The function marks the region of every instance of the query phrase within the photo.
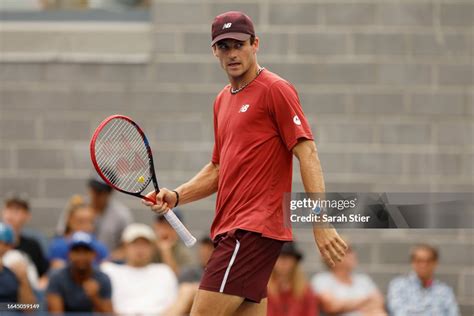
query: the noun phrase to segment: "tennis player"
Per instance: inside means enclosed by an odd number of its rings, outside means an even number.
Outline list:
[[[284,241],[292,240],[292,228],[284,224],[283,197],[285,192],[291,192],[293,154],[299,159],[301,175],[306,192],[324,192],[324,179],[310,126],[302,110],[296,90],[290,83],[257,63],[257,53],[259,49],[259,38],[255,36],[254,26],[250,18],[242,12],[230,11],[217,16],[212,23],[212,51],[227,75],[230,83],[218,95],[214,103],[214,124],[215,142],[211,161],[195,177],[173,190],[163,189],[156,196],[157,204],[142,201],[160,214],[173,207],[201,199],[217,192],[216,210],[211,229],[211,235],[215,248],[205,270],[191,312],[191,316],[234,315],[266,315],[267,299],[267,283]],[[323,229],[314,228],[314,237],[319,250],[330,266],[344,256],[346,245],[333,228]],[[152,192],[147,195],[151,197],[156,194]]]

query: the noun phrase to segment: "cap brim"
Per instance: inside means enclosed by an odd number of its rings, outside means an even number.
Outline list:
[[[156,241],[156,239],[151,237],[152,236],[146,236],[142,234],[134,236],[132,236],[128,238],[122,239],[122,242],[127,243],[131,243],[139,239],[144,239],[152,243]]]
[[[86,248],[90,249],[90,250],[95,252],[96,250],[94,246],[94,245],[89,244],[85,243],[74,243],[70,245],[69,248],[70,251],[77,248]]]
[[[241,41],[245,41],[249,39],[251,36],[250,34],[242,33],[235,33],[229,32],[231,33],[225,33],[218,36],[212,40],[211,45],[212,46],[219,41],[225,39],[233,39]]]

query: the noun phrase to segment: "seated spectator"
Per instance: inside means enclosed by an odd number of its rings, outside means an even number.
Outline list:
[[[438,280],[434,279],[434,275],[438,262],[438,252],[433,246],[422,244],[414,247],[411,252],[411,263],[413,271],[408,276],[398,277],[391,281],[389,285],[387,298],[389,311],[391,315],[439,315],[450,316],[459,315],[458,305],[452,290],[449,286]]]
[[[36,300],[28,279],[25,265],[15,265],[14,267],[8,268],[3,265],[3,256],[12,248],[15,243],[15,234],[13,230],[9,225],[0,222],[0,298],[0,302],[7,303],[34,304]]]
[[[128,226],[125,230],[122,236],[125,252],[125,265],[108,262],[102,264],[102,270],[109,275],[114,289],[112,299],[115,312],[119,314],[160,315],[173,303],[176,298],[178,287],[178,283],[175,275],[168,265],[152,263],[152,258],[154,249],[155,235],[152,229],[148,225],[136,223]]]
[[[384,300],[382,295],[373,281],[368,275],[354,272],[357,265],[357,258],[353,249],[349,247],[344,258],[327,272],[320,273],[314,276],[311,283],[314,291],[318,296],[321,304],[321,310],[326,313],[330,314],[347,315],[355,316],[356,315],[386,315],[384,308]]]
[[[120,238],[125,227],[132,222],[132,216],[130,210],[124,205],[113,198],[112,188],[108,186],[98,175],[90,179],[88,183],[89,191],[90,206],[93,211],[95,216],[94,225],[94,234],[98,240],[102,242],[111,252],[111,259],[118,260],[123,259],[123,252],[120,246]],[[64,235],[66,226],[66,214],[63,213],[57,225],[57,231],[58,235]]]
[[[170,309],[166,313],[166,315],[188,315],[190,312],[194,298],[197,292],[202,275],[205,267],[213,251],[214,247],[212,240],[206,236],[199,241],[198,254],[198,258],[199,264],[195,266],[183,267],[179,276],[179,280],[180,286],[179,286],[177,299]]]
[[[67,266],[58,270],[54,270],[51,274],[49,284],[47,290],[47,298],[48,311],[53,313],[74,312],[89,312],[112,313],[113,311],[111,300],[111,284],[108,276],[94,267],[93,263],[96,255],[93,238],[90,234],[83,232],[77,232],[72,235],[69,246],[69,261]]]
[[[31,214],[28,201],[26,198],[19,195],[11,195],[5,200],[2,215],[3,222],[11,226],[15,233],[16,238],[14,244],[14,248],[27,256],[25,260],[27,262],[32,262],[36,270],[35,276],[39,277],[43,277],[46,279],[46,273],[49,267],[49,263],[44,254],[39,242],[34,239],[23,234],[23,229],[26,224],[31,218]],[[43,281],[44,285],[47,283]],[[38,286],[42,287],[40,283]],[[34,281],[31,278],[30,281]]]
[[[180,269],[185,266],[189,266],[192,262],[192,258],[189,250],[183,243],[174,229],[168,222],[165,217],[161,215],[156,215],[154,226],[155,233],[157,237],[156,244],[158,250],[153,262],[164,263],[172,268],[176,275],[180,275]],[[183,217],[179,209],[173,209],[174,212],[179,219],[183,222]]]
[[[267,315],[272,316],[315,316],[319,315],[316,297],[309,286],[300,264],[303,257],[302,253],[297,248],[294,242],[286,242],[283,246],[279,257],[276,262],[269,281],[268,290],[268,306]]]
[[[94,213],[91,208],[86,205],[80,196],[76,195],[71,198],[67,211],[66,227],[64,236],[58,236],[52,239],[49,247],[48,258],[50,260],[51,268],[56,269],[64,267],[67,263],[69,250],[69,240],[74,233],[80,231],[86,232],[92,234],[94,226]],[[102,243],[94,238],[95,247],[97,255],[96,255],[94,263],[99,264],[104,260],[108,258],[109,253],[107,247]]]

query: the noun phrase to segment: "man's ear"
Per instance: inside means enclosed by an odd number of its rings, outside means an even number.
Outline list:
[[[257,53],[259,50],[259,38],[257,37],[256,36],[253,44],[254,49],[254,53]]]
[[[217,54],[217,50],[216,45],[213,45],[212,48],[213,55],[216,57],[218,57]]]

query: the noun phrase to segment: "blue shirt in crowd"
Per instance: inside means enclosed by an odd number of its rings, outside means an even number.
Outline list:
[[[432,284],[425,288],[415,273],[411,273],[408,277],[398,277],[391,281],[389,285],[387,298],[390,315],[398,316],[415,315],[424,315],[429,316],[433,315],[454,316],[459,316],[458,306],[453,292],[451,288],[440,281],[434,280]]]
[[[72,274],[70,270],[70,266],[51,272],[49,283],[47,290],[47,294],[54,294],[58,295],[63,299],[65,312],[93,312],[93,303],[86,294],[81,284],[76,283],[72,278]],[[99,283],[99,296],[103,299],[111,299],[112,289],[109,277],[104,273],[95,268],[94,269],[91,277]]]
[[[49,247],[48,254],[48,260],[51,261],[56,259],[60,259],[68,262],[69,244],[69,239],[63,236],[59,236],[52,239]],[[101,242],[94,238],[94,247],[97,255],[94,262],[97,266],[103,261],[108,258],[109,252],[106,246]]]
[[[19,282],[15,274],[11,270],[4,266],[0,270],[0,302],[9,303],[17,303],[19,284]]]

